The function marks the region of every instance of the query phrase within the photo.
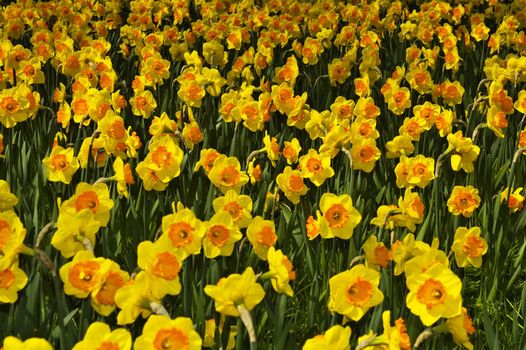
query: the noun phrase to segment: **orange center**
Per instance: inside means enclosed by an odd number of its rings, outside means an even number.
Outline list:
[[[302,177],[298,175],[290,175],[288,183],[289,190],[293,192],[300,192],[302,191],[304,187],[304,183]]]
[[[77,196],[76,200],[74,205],[77,212],[83,209],[89,208],[91,211],[95,213],[100,204],[99,202],[97,193],[94,191],[85,191]]]
[[[172,153],[168,151],[166,147],[164,146],[158,146],[152,153],[152,160],[156,165],[160,167],[164,167],[169,166],[172,161]]]
[[[406,100],[406,96],[404,92],[402,91],[397,91],[393,96],[395,102],[397,106],[401,106]]]
[[[290,260],[285,256],[283,256],[282,261],[282,263],[286,268],[288,272],[288,277],[290,281],[292,281],[296,279],[296,274],[294,270],[293,272],[293,266]]]
[[[0,288],[3,289],[8,289],[14,282],[15,277],[13,272],[12,272],[9,268],[2,271],[0,271]]]
[[[112,122],[110,126],[109,131],[108,133],[110,137],[115,139],[118,140],[122,139],[126,136],[126,132],[123,121],[121,120],[117,120],[113,122]]]
[[[425,305],[429,310],[436,306],[440,304],[444,304],[446,295],[445,289],[442,283],[439,281],[430,278],[417,290],[416,296],[419,302]]]
[[[369,281],[358,278],[355,282],[347,287],[347,292],[346,296],[348,303],[359,306],[363,305],[368,302],[372,295],[372,286]]]
[[[137,96],[135,100],[136,106],[136,108],[142,111],[144,111],[145,110],[147,105],[148,105],[148,102],[146,98],[142,96]]]
[[[96,299],[99,304],[106,305],[114,305],[115,301],[114,299],[116,291],[120,288],[125,284],[125,280],[119,273],[115,272],[110,272],[110,273],[105,280],[102,285],[96,296]]]
[[[227,211],[230,215],[232,218],[234,222],[236,222],[241,218],[243,211],[243,209],[237,202],[233,201],[228,203],[223,207],[223,210]]]
[[[257,234],[257,242],[262,245],[268,248],[274,245],[277,239],[277,238],[276,234],[272,228],[268,226],[264,226]]]
[[[220,176],[221,183],[227,186],[233,186],[239,182],[239,176],[240,178],[239,172],[235,166],[229,166],[222,170]]]
[[[207,234],[209,238],[213,245],[220,247],[224,246],[227,242],[230,236],[230,232],[227,227],[226,227],[222,225],[212,225],[209,229]]]
[[[283,155],[285,158],[290,160],[291,159],[296,155],[296,153],[293,147],[287,144],[284,148],[283,151]]]
[[[129,164],[125,164],[123,168],[124,176],[124,177],[126,184],[133,184],[135,183],[131,169],[130,165]]]
[[[344,206],[340,204],[334,204],[324,213],[324,217],[325,217],[328,223],[330,228],[343,228],[346,223],[349,217],[348,213]]]
[[[95,287],[96,283],[95,276],[100,267],[99,263],[95,261],[82,261],[75,264],[70,270],[68,276],[69,282],[76,288],[85,292],[89,292]]]
[[[96,350],[120,350],[120,348],[118,344],[114,342],[108,341],[103,341]]]
[[[384,268],[386,268],[389,262],[389,250],[383,245],[379,245],[375,248],[374,252],[375,258],[375,263],[380,266]]]
[[[12,232],[10,226],[8,222],[4,220],[0,220],[0,252],[3,251],[7,244],[11,236]]]
[[[308,170],[313,173],[315,173],[319,172],[322,168],[322,163],[319,159],[313,158],[309,158],[306,165]]]
[[[168,329],[162,329],[158,331],[156,335],[153,343],[156,350],[188,350],[190,343],[187,334],[183,331],[176,328],[170,328]]]
[[[8,97],[3,98],[0,104],[1,107],[8,113],[13,113],[17,112],[20,108],[20,105],[18,101],[9,95]]]
[[[455,198],[454,202],[458,210],[467,210],[474,207],[476,205],[476,201],[474,197],[469,193],[461,193]]]
[[[375,152],[373,148],[369,146],[366,146],[361,149],[360,150],[358,156],[359,154],[360,161],[364,162],[368,162],[372,160],[374,156]]]
[[[413,174],[419,177],[421,177],[425,175],[427,171],[425,164],[419,163],[418,163],[414,165],[412,169],[413,170]]]
[[[468,236],[463,246],[463,250],[468,257],[471,258],[475,258],[481,256],[482,253],[484,249],[484,245],[482,239],[476,236]]]
[[[157,276],[168,280],[172,280],[178,277],[178,275],[180,268],[180,264],[176,256],[168,252],[163,252],[158,254],[152,266],[152,273]]]
[[[62,171],[67,168],[67,167],[69,163],[67,159],[66,155],[62,154],[57,154],[53,156],[51,160],[52,165],[55,171]]]
[[[194,228],[189,224],[185,222],[180,222],[172,224],[170,227],[168,235],[174,247],[179,248],[183,247],[191,243],[193,239],[193,235]]]

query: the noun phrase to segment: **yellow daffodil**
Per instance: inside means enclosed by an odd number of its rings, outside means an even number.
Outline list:
[[[407,306],[413,314],[418,315],[425,326],[430,326],[442,317],[447,318],[458,316],[461,312],[462,300],[461,294],[462,282],[451,270],[442,264],[435,264],[423,273],[415,273],[408,277],[406,282],[409,292],[406,299]]]
[[[381,303],[384,297],[382,292],[378,288],[380,280],[380,275],[376,270],[366,267],[362,263],[355,266],[351,269],[338,274],[330,278],[329,283],[330,292],[329,309],[332,312],[336,312],[356,321],[360,320],[369,309]]]
[[[454,239],[451,249],[455,254],[455,259],[459,267],[473,266],[479,268],[482,264],[482,255],[486,254],[488,249],[488,245],[484,238],[480,236],[481,232],[480,228],[475,226],[470,228],[462,227],[457,228],[455,232]]]
[[[242,235],[238,228],[235,225],[229,213],[225,211],[221,211],[217,213],[209,220],[203,241],[203,246],[206,258],[212,259],[218,256],[230,256],[233,251],[235,243],[241,239]]]
[[[262,260],[267,260],[267,256],[269,248],[273,247],[277,241],[277,237],[275,229],[275,225],[273,221],[269,220],[265,220],[260,216],[256,216],[247,227],[246,235],[253,248],[256,255]]]
[[[323,238],[330,238],[337,237],[343,239],[348,239],[352,236],[354,228],[360,223],[362,217],[356,208],[353,207],[351,196],[345,194],[338,196],[331,193],[326,193],[321,196],[320,203],[321,216],[318,218],[320,226],[320,233]]]
[[[93,322],[88,328],[84,336],[84,338],[75,345],[72,350],[112,349],[113,350],[130,350],[132,346],[132,337],[128,330],[120,328],[111,331],[110,327],[106,323],[100,322]]]
[[[264,289],[256,281],[256,277],[251,267],[248,267],[243,274],[232,274],[225,278],[220,279],[216,285],[207,285],[204,289],[205,294],[214,299],[216,311],[222,314],[236,317],[240,316],[237,306],[242,304],[249,312],[263,300],[265,293]]]
[[[339,325],[335,325],[327,330],[324,334],[318,335],[314,337],[307,340],[302,349],[305,350],[331,349],[334,350],[350,350],[351,327],[344,327]]]

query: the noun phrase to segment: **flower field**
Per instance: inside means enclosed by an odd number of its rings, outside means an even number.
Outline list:
[[[526,349],[526,212],[524,208],[526,175],[526,1],[464,0],[449,1],[153,0],[19,0],[0,3],[0,350],[284,349],[330,350],[487,349]]]

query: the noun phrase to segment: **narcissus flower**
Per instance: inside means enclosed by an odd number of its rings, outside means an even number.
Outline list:
[[[28,278],[24,271],[18,267],[18,262],[15,262],[10,266],[0,270],[0,303],[15,303],[18,298],[18,291],[24,288],[27,283]]]
[[[383,242],[378,242],[376,236],[372,235],[366,240],[362,247],[365,254],[366,260],[366,266],[374,269],[378,271],[382,268],[387,268],[389,261],[389,250],[385,246]]]
[[[59,271],[61,278],[64,284],[64,292],[68,295],[72,295],[78,298],[85,298],[96,288],[102,283],[101,279],[109,268],[109,261],[103,258],[95,258],[92,252],[86,251],[79,251],[71,261],[62,266]]]
[[[159,240],[154,243],[150,241],[144,241],[140,243],[138,247],[137,264],[145,273],[146,277],[150,282],[153,297],[159,299],[163,298],[166,294],[175,295],[180,294],[181,286],[179,279],[179,273],[181,269],[181,262],[182,264],[181,254],[174,249],[169,241],[165,240]]]
[[[144,118],[149,118],[157,106],[157,103],[152,93],[149,90],[137,91],[134,96],[130,98],[130,104],[132,107],[132,113],[137,116],[141,116]]]
[[[234,190],[236,193],[240,193],[241,187],[249,181],[249,178],[247,174],[241,171],[240,163],[236,157],[228,157],[224,155],[219,155],[214,162],[213,165],[208,174],[209,180],[225,194],[230,189]]]
[[[331,166],[331,159],[328,155],[324,154],[320,154],[314,149],[309,149],[308,153],[304,155],[299,158],[302,176],[309,179],[312,183],[318,187],[326,181],[326,179],[331,177],[334,175],[334,171]]]
[[[98,129],[101,133],[100,137],[103,142],[105,151],[112,154],[116,155],[122,152],[121,145],[125,144],[129,136],[126,130],[123,118],[117,115],[111,111],[108,111],[103,118],[99,121],[98,125]]]
[[[361,139],[356,143],[352,147],[350,151],[352,158],[352,163],[353,169],[362,170],[368,173],[372,171],[375,165],[376,161],[380,158],[381,154],[380,150],[377,148],[376,141],[370,137],[365,139]]]
[[[151,304],[160,302],[153,297],[151,291],[151,286],[144,272],[139,272],[134,279],[127,281],[125,285],[118,289],[115,295],[115,302],[118,308],[121,309],[117,317],[117,324],[122,325],[133,323],[140,314],[143,318],[147,318],[152,312]]]
[[[256,277],[252,268],[248,267],[243,274],[232,274],[225,278],[220,279],[216,285],[208,285],[204,288],[204,292],[209,296],[214,299],[216,311],[222,314],[237,317],[241,316],[236,306],[241,305],[250,311],[263,300],[265,293],[264,289],[256,281]]]
[[[384,311],[382,314],[382,320],[384,331],[381,336],[386,340],[389,345],[389,348],[393,347],[394,349],[409,350],[411,349],[411,342],[405,324],[404,319],[400,318],[397,319],[394,326],[391,326],[391,311]]]
[[[91,293],[91,304],[96,312],[103,316],[107,316],[113,312],[116,308],[115,299],[115,295],[118,289],[124,286],[125,283],[129,280],[129,276],[128,272],[121,270],[118,264],[112,261],[107,259],[109,266],[107,270],[99,272],[101,275],[100,282],[97,287],[95,287]]]
[[[416,243],[414,235],[411,232],[404,237],[402,241],[396,240],[392,245],[390,251],[390,258],[395,264],[394,272],[395,276],[401,275],[404,272],[406,263],[415,256],[415,254],[420,252],[416,247]]]
[[[329,281],[330,293],[329,310],[343,315],[355,321],[359,321],[369,309],[381,303],[384,297],[382,293],[378,288],[380,280],[380,274],[376,270],[366,267],[362,263],[355,266],[351,269],[333,276]]]
[[[7,336],[3,341],[3,345],[2,349],[5,350],[54,350],[50,343],[46,340],[41,338],[30,338],[24,341],[12,336]]]
[[[407,285],[409,292],[406,298],[407,305],[413,314],[418,315],[425,326],[430,326],[442,317],[447,318],[458,316],[461,312],[462,300],[461,294],[462,284],[461,280],[448,268],[442,264],[435,264],[423,273],[416,273],[407,278]]]
[[[405,87],[395,87],[393,91],[387,96],[386,101],[388,104],[388,109],[397,115],[401,115],[405,110],[411,106],[411,98],[410,90]]]
[[[490,107],[487,113],[487,125],[489,129],[493,131],[498,138],[504,138],[505,136],[503,129],[508,128],[508,121],[505,112],[495,105]]]
[[[370,223],[379,227],[386,228],[391,230],[395,227],[405,227],[404,217],[401,210],[398,206],[394,205],[383,205],[378,207],[376,217],[373,218]]]
[[[344,350],[350,350],[351,327],[343,327],[339,325],[335,325],[327,330],[324,334],[318,335],[314,337],[307,340],[302,349],[305,350],[317,350],[321,349]]]
[[[95,163],[94,165],[99,168],[104,167],[108,158],[108,154],[106,151],[104,141],[101,137],[97,138],[90,137],[86,137],[83,141],[80,148],[77,158],[82,169],[86,169],[89,166],[93,166],[93,162]],[[90,146],[91,148],[91,154],[90,151]]]
[[[196,164],[194,168],[194,172],[198,171],[202,166],[204,170],[207,175],[212,168],[216,160],[220,154],[219,152],[218,152],[214,149],[202,149],[200,153],[200,158],[198,162]]]
[[[456,215],[462,215],[465,217],[471,217],[475,209],[479,208],[480,202],[480,198],[478,194],[478,190],[472,186],[454,186],[453,190],[447,202],[448,209],[451,214]]]
[[[115,350],[130,350],[132,345],[132,337],[128,330],[121,328],[116,329],[112,331],[108,325],[102,322],[93,322],[88,328],[84,336],[84,338],[75,345],[72,350],[90,350],[94,349]]]
[[[446,267],[449,267],[449,261],[447,256],[444,251],[438,249],[439,242],[437,238],[434,238],[431,246],[421,241],[415,241],[415,245],[410,253],[413,255],[405,264],[405,274],[407,279],[414,275],[425,273],[430,268],[437,264],[440,264]]]
[[[452,335],[455,342],[463,346],[468,350],[472,350],[474,349],[473,345],[470,341],[469,336],[475,333],[475,329],[473,326],[472,321],[467,312],[466,308],[462,307],[462,313],[455,317],[449,318],[446,322],[447,327],[449,331]]]
[[[275,229],[275,225],[273,221],[269,220],[265,220],[260,216],[256,216],[248,226],[247,228],[246,235],[253,248],[256,255],[262,260],[267,260],[267,256],[269,248],[273,247],[277,241],[277,237]]]
[[[482,264],[482,256],[487,252],[488,248],[487,242],[480,236],[481,232],[480,227],[474,227],[468,228],[464,227],[460,227],[456,229],[453,243],[451,248],[455,255],[455,259],[459,267],[473,266],[479,268]]]
[[[8,182],[4,180],[0,180],[0,212],[11,210],[18,202],[18,198],[12,193],[11,192],[10,187]]]
[[[294,138],[290,141],[285,141],[282,153],[283,157],[287,160],[287,165],[291,165],[297,162],[298,160],[299,154],[302,148],[297,138]]]
[[[108,186],[104,183],[100,183],[92,185],[82,182],[77,185],[74,195],[69,199],[63,202],[60,209],[61,212],[67,210],[67,208],[72,208],[77,212],[84,210],[90,211],[93,215],[93,220],[99,222],[100,226],[104,227],[108,224],[110,217],[110,211],[114,205],[114,201],[110,198]]]
[[[23,242],[26,235],[26,230],[18,217],[14,211],[10,210],[4,212],[0,212],[0,271],[8,268],[17,257],[23,246]]]
[[[206,225],[196,218],[192,210],[187,208],[183,208],[181,204],[176,213],[164,216],[162,220],[162,234],[160,240],[165,239],[169,241],[173,247],[181,253],[181,259],[183,259],[190,255],[197,254],[201,251],[201,243],[206,231]]]
[[[207,224],[207,229],[203,241],[203,246],[206,258],[212,259],[218,256],[230,256],[233,251],[235,242],[239,241],[242,237],[241,233],[234,223],[229,213],[224,211],[220,211],[211,218]]]
[[[279,158],[281,153],[279,143],[278,145],[277,138],[275,137],[270,137],[270,135],[265,135],[264,139],[263,140],[264,144],[264,148],[263,148],[272,164],[272,166],[276,167],[276,161],[280,159]]]
[[[180,174],[180,168],[184,153],[171,136],[165,136],[158,139],[150,145],[149,152],[147,156],[143,162],[146,164],[149,169],[155,172],[155,176],[163,183],[167,183]],[[139,164],[136,168],[139,173]]]
[[[451,158],[451,166],[454,171],[458,171],[462,169],[467,172],[474,172],[474,163],[478,157],[480,152],[480,148],[472,143],[471,138],[463,136],[462,131],[458,131],[454,134],[450,134],[446,137],[449,143],[448,148],[446,151],[451,153],[450,160]]]
[[[191,319],[186,317],[178,317],[173,320],[166,316],[152,315],[147,321],[143,329],[142,335],[135,340],[134,347],[135,350],[144,350],[157,349],[176,350],[180,349],[191,350],[198,350],[202,348],[202,339],[195,330]]]
[[[400,162],[395,166],[396,182],[398,188],[410,188],[417,186],[421,188],[425,187],[435,178],[434,171],[435,162],[433,158],[428,158],[422,155],[418,155],[415,157],[410,157],[400,156]]]
[[[69,148],[65,149],[61,146],[57,146],[52,149],[51,154],[42,161],[42,162],[46,169],[46,174],[49,181],[56,182],[60,181],[66,184],[70,183],[75,172],[79,169],[80,165],[77,159],[74,155],[74,148]]]
[[[402,213],[402,220],[409,231],[414,232],[416,228],[415,224],[422,224],[424,217],[424,205],[420,197],[417,192],[413,192],[409,189],[405,190],[404,197],[399,198],[398,204],[399,208]]]
[[[228,213],[231,217],[237,227],[242,228],[247,227],[250,222],[252,218],[251,214],[252,208],[252,199],[247,195],[241,195],[237,194],[234,190],[228,190],[225,195],[214,199],[213,204],[214,210],[217,214],[217,212],[224,211]]]
[[[307,194],[308,189],[303,180],[302,173],[298,170],[294,170],[289,166],[287,166],[282,173],[277,176],[276,181],[280,189],[290,201],[294,204],[298,204],[300,200],[300,196]]]
[[[358,225],[361,220],[361,215],[356,208],[353,207],[351,198],[349,195],[345,194],[338,196],[331,193],[326,193],[321,196],[320,203],[321,217],[319,214],[320,233],[323,238],[330,238],[337,237],[343,239],[348,239],[352,236],[354,228]]]
[[[523,186],[516,189],[510,194],[509,188],[507,186],[504,191],[501,192],[500,198],[500,202],[503,203],[504,201],[508,201],[508,207],[513,213],[520,211],[524,206],[525,198],[524,196],[520,194],[523,190]]]
[[[89,210],[83,210],[77,213],[74,208],[70,208],[61,212],[58,219],[57,226],[57,230],[52,236],[51,243],[54,248],[60,251],[63,256],[67,258],[71,257],[80,251],[86,250],[85,240],[88,240],[90,245],[94,247],[96,240],[96,234],[100,228],[100,222],[93,220],[93,213]]]
[[[281,250],[277,250],[276,251],[274,247],[270,247],[268,251],[268,259],[269,267],[270,271],[262,276],[262,278],[270,278],[273,287],[276,292],[285,294],[291,297],[294,295],[293,291],[288,282],[295,280],[297,274],[293,270],[293,266],[291,262],[286,255],[283,254]]]
[[[135,181],[131,169],[130,164],[124,164],[123,160],[118,156],[113,163],[113,169],[115,173],[112,179],[117,182],[117,190],[119,194],[124,196],[124,197],[128,198],[129,194],[128,192],[127,185],[131,185],[135,183]]]
[[[410,339],[407,333],[404,320],[401,318],[395,321],[395,327],[391,326],[390,315],[390,311],[384,311],[382,314],[382,321],[384,330],[381,335],[375,335],[371,330],[369,333],[358,338],[358,343],[365,343],[369,346],[365,347],[372,350],[410,350],[411,348]]]

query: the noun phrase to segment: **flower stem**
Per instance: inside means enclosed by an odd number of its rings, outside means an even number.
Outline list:
[[[250,342],[250,350],[255,350],[257,349],[257,345],[256,340],[257,342],[255,331],[253,324],[252,318],[249,311],[245,308],[245,306],[241,304],[242,305],[237,305],[237,308],[240,314],[240,317],[246,329],[249,336]]]

